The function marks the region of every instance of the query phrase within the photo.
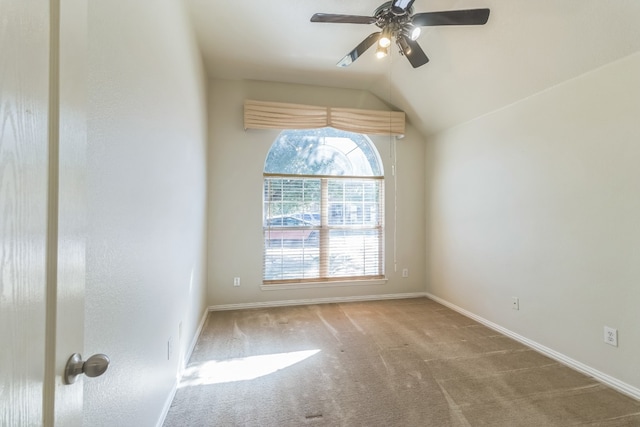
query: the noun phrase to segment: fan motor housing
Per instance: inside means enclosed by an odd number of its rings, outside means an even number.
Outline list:
[[[410,17],[413,13],[413,5],[408,8],[401,14],[394,13],[392,9],[392,1],[384,3],[375,10],[373,14],[377,21],[374,24],[380,28],[389,27],[392,31],[396,31],[403,27],[406,23],[410,22]]]

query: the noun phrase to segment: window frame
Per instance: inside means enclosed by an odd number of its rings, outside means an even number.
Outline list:
[[[367,176],[276,173],[272,172],[263,172],[263,278],[261,289],[266,290],[336,286],[383,284],[387,281],[385,273],[385,174]],[[304,271],[296,278],[274,277],[268,278],[267,269],[267,259],[270,246],[269,234],[273,228],[268,226],[267,221],[274,218],[268,211],[270,204],[267,187],[269,182],[274,179],[301,180],[320,180],[320,223],[302,227],[305,230],[311,230],[318,233],[318,274],[314,277],[304,277]],[[367,223],[365,219],[365,206],[372,206],[371,201],[365,202],[344,202],[344,205],[362,203],[362,222],[358,224],[337,224],[330,221],[329,185],[334,182],[362,183],[364,189],[365,182],[375,183],[372,190],[376,193],[375,210],[375,224]],[[375,250],[372,255],[376,260],[372,263],[374,271],[369,275],[366,270],[370,267],[368,249],[364,249],[361,256],[357,250],[355,255],[362,257],[363,274],[354,275],[335,275],[330,272],[329,252],[341,248],[331,244],[330,235],[341,230],[363,232],[361,239],[374,242]],[[382,161],[376,147],[367,135],[355,133],[359,138],[363,138],[375,155],[377,164],[371,164],[372,169],[383,171]],[[285,131],[274,140],[273,148]],[[290,229],[301,230],[299,226]],[[277,227],[282,230],[288,227]]]

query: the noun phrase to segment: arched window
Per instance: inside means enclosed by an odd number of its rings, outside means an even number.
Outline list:
[[[378,152],[367,136],[328,128],[283,131],[274,142],[265,160],[263,202],[264,259],[263,277],[264,284],[359,280],[384,278],[384,225],[384,176]]]

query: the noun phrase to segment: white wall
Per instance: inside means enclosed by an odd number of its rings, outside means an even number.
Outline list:
[[[434,295],[636,388],[640,388],[640,371],[636,368],[640,355],[640,203],[640,54],[636,54],[495,112],[434,136],[427,149],[428,177],[428,291]],[[603,325],[619,328],[619,348],[614,348],[603,343]],[[515,296],[520,298],[520,311],[511,310],[511,299]]]
[[[424,261],[425,257],[424,230],[424,190],[425,186],[424,165],[424,141],[411,125],[407,125],[407,136],[397,142],[398,187],[397,202],[397,249],[398,271],[394,271],[394,194],[393,187],[391,137],[372,138],[383,160],[386,180],[386,266],[388,283],[383,285],[261,291],[263,253],[262,220],[262,191],[264,162],[269,149],[279,132],[262,130],[243,131],[243,101],[247,99],[317,105],[387,110],[386,106],[370,92],[287,84],[222,80],[210,80],[209,85],[209,228],[208,299],[209,305],[240,304],[318,298],[330,298],[420,292],[424,292]],[[401,278],[402,267],[410,268],[410,278]],[[232,287],[233,279],[238,275],[241,279],[241,287]]]
[[[204,311],[206,230],[206,87],[199,55],[181,2],[160,0],[153,3],[124,0],[91,2],[89,9],[88,216],[86,312],[86,355],[101,352],[111,357],[111,366],[103,377],[85,380],[84,426],[150,426],[156,424],[175,384],[180,358],[187,350]],[[167,360],[167,341],[173,340],[173,355]]]

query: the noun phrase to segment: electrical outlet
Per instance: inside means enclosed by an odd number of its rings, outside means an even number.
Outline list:
[[[404,278],[408,278],[409,276],[409,269],[407,268],[403,268],[402,273],[402,277]]]
[[[167,342],[167,360],[171,360],[173,349],[172,337],[169,337],[168,341]]]
[[[519,310],[519,298],[517,297],[512,297],[512,309],[515,310]]]
[[[239,287],[240,285],[240,277],[234,277],[233,282],[233,286],[235,287]]]
[[[610,345],[617,347],[618,345],[618,333],[617,329],[605,326],[604,329],[604,342]]]

